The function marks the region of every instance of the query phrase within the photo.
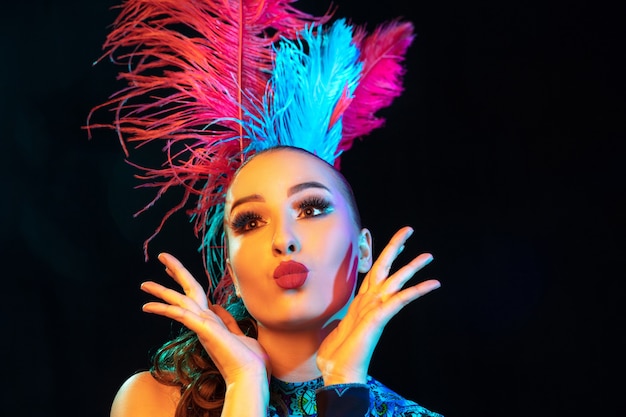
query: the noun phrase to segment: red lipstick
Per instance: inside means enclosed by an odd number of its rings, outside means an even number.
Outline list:
[[[295,289],[301,287],[305,282],[307,278],[309,270],[305,265],[294,261],[289,261],[285,262],[281,262],[275,270],[273,276],[275,279],[278,286],[284,289]]]

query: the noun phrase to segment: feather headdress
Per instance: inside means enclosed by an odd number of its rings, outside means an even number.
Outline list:
[[[104,127],[115,129],[128,161],[142,171],[143,187],[157,187],[156,196],[137,215],[150,207],[173,186],[184,189],[182,200],[166,213],[153,235],[144,242],[144,255],[148,258],[148,243],[156,236],[170,216],[184,208],[194,223],[194,233],[200,237],[207,272],[220,259],[210,249],[221,245],[221,229],[225,192],[237,168],[251,155],[260,150],[281,145],[293,146],[309,150],[339,168],[340,154],[351,147],[355,139],[365,136],[385,122],[375,114],[402,92],[403,58],[413,39],[412,23],[396,20],[379,26],[370,34],[362,27],[353,27],[340,18],[330,25],[335,12],[331,7],[322,16],[313,16],[292,7],[296,0],[126,0],[103,46],[104,54],[96,63],[106,57],[126,68],[117,76],[127,85],[89,113],[87,129]],[[161,167],[143,167],[131,161],[129,146],[139,147],[156,141],[161,142],[165,157]],[[90,123],[92,114],[100,109],[114,111],[113,122],[104,124]],[[212,287],[220,279],[220,273],[212,272]]]

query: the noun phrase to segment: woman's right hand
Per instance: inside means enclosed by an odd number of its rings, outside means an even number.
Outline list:
[[[186,268],[173,256],[167,253],[161,253],[158,257],[159,261],[165,265],[167,274],[171,277],[182,287],[184,294],[151,281],[143,282],[140,289],[164,301],[162,302],[148,302],[143,307],[143,311],[167,317],[177,321],[196,333],[201,343],[226,381],[227,387],[238,381],[262,380],[267,381],[271,372],[267,354],[256,339],[244,335],[233,316],[222,307],[218,305],[210,305],[202,287]]]

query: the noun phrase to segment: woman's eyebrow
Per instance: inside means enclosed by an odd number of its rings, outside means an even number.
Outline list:
[[[253,195],[246,196],[239,199],[235,201],[232,205],[230,209],[231,212],[238,206],[245,203],[250,202],[261,202],[266,200],[260,195],[258,194],[251,194]]]
[[[287,195],[290,196],[301,191],[311,188],[319,188],[324,189],[330,192],[330,189],[322,183],[315,181],[309,181],[291,186],[288,190]],[[241,198],[235,201],[232,205],[230,209],[231,212],[238,206],[245,203],[252,202],[261,202],[265,201],[264,196],[257,194],[253,194]]]
[[[298,184],[295,185],[289,188],[288,191],[287,196],[291,196],[296,193],[304,190],[310,188],[319,188],[324,189],[330,192],[329,188],[323,184],[316,181],[309,181],[311,182],[306,182]]]

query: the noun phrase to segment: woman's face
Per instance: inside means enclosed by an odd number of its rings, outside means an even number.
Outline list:
[[[293,149],[279,149],[257,155],[239,171],[227,193],[225,209],[225,225],[228,241],[227,264],[238,292],[250,314],[264,327],[303,329],[309,326],[323,326],[332,319],[339,318],[353,295],[358,272],[369,269],[371,242],[367,229],[359,230],[350,205],[337,175],[329,165],[313,156]]]

